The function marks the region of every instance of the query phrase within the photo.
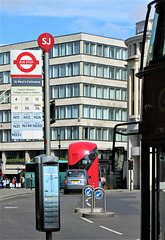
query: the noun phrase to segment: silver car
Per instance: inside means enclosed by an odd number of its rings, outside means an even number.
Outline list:
[[[65,181],[64,186],[64,194],[66,194],[70,192],[72,190],[82,190],[84,187],[85,186],[89,184],[89,180],[88,178],[87,171],[83,169],[69,169],[71,170],[67,170],[66,173]]]

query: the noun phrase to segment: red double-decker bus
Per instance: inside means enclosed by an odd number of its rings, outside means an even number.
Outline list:
[[[99,174],[98,155],[97,144],[90,142],[77,142],[69,145],[68,159],[68,163],[69,169],[83,169],[87,170],[88,175],[89,179],[89,184],[95,188],[99,186]]]

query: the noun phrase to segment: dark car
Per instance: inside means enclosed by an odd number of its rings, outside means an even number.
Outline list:
[[[65,181],[64,186],[64,194],[66,194],[70,192],[72,190],[82,190],[84,187],[85,186],[89,184],[89,180],[88,178],[87,171],[82,169],[69,169],[71,170],[67,170],[66,173]]]

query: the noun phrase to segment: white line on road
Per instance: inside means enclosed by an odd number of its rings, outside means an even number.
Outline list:
[[[109,228],[102,226],[98,226],[100,227],[111,232],[115,233],[119,235],[123,235],[123,233],[118,232]]]
[[[4,208],[8,209],[15,208],[19,208],[15,206],[10,206],[12,207],[4,207]]]
[[[90,223],[94,223],[93,222],[83,217],[80,218]]]

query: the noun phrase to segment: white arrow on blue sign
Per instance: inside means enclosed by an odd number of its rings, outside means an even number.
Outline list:
[[[101,199],[103,196],[103,191],[99,190],[98,189],[95,193],[95,198],[97,199]]]
[[[92,189],[91,188],[87,188],[85,191],[86,196],[91,196],[92,194]]]

